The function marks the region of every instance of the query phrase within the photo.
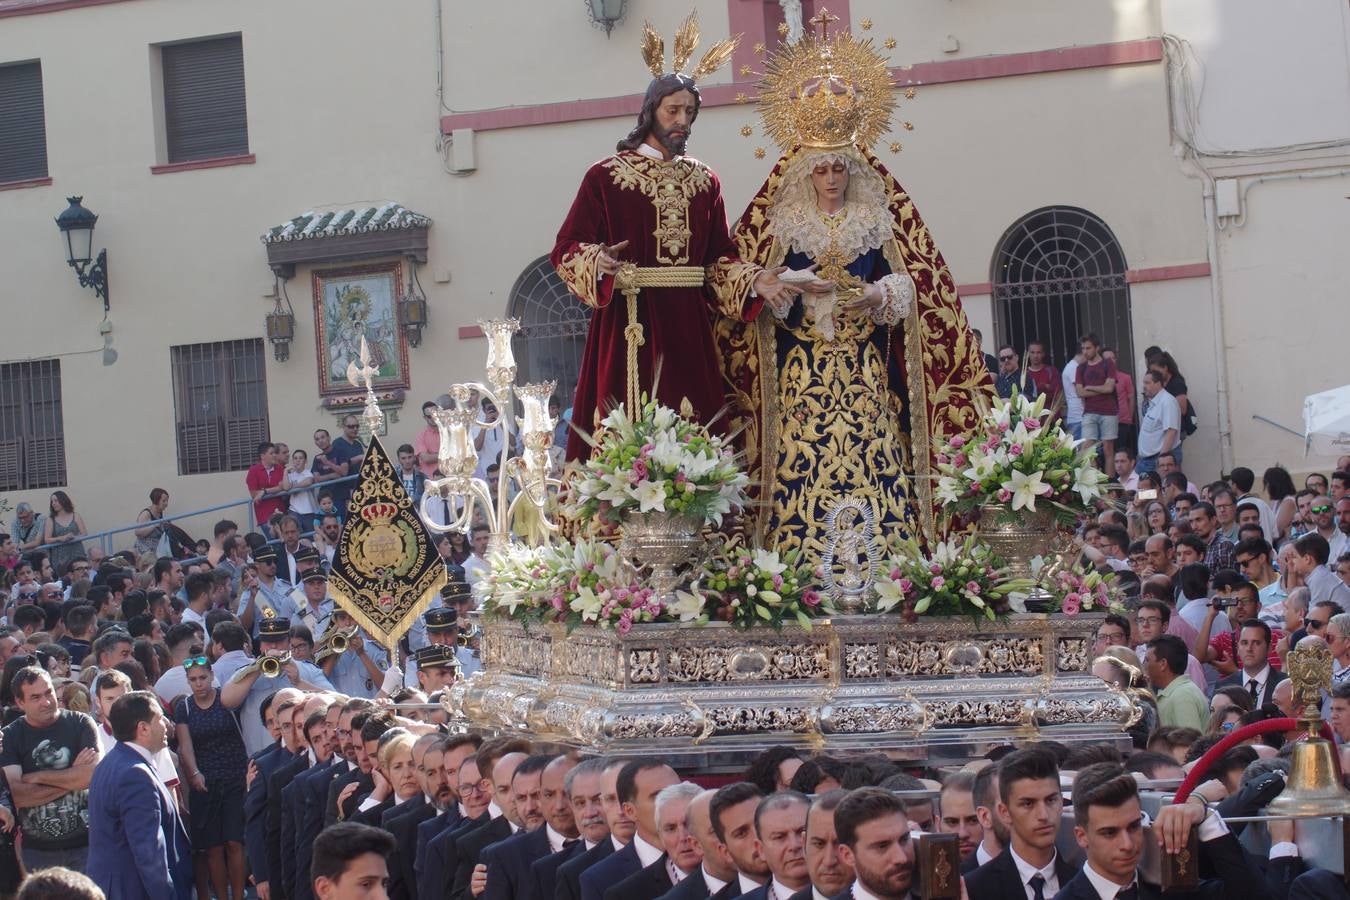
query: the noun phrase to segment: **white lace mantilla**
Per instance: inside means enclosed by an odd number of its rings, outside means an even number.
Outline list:
[[[877,173],[850,154],[834,152],[802,153],[789,164],[782,177],[782,184],[775,202],[767,211],[768,230],[784,245],[815,260],[820,258],[832,241],[839,250],[856,257],[881,246],[893,235],[893,223],[889,212],[884,183]],[[811,174],[816,165],[837,163],[842,162],[848,167],[849,179],[842,218],[832,228],[819,213]]]

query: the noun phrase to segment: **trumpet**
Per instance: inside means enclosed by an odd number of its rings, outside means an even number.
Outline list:
[[[481,629],[477,623],[470,622],[468,629],[459,629],[457,638],[459,647],[469,648],[478,640],[481,634]]]
[[[259,671],[264,677],[276,677],[281,674],[284,667],[292,661],[292,655],[288,652],[280,656],[263,656],[252,663],[239,669],[231,679],[231,682],[236,682]]]
[[[330,630],[315,649],[314,660],[316,664],[324,661],[331,656],[340,656],[347,651],[351,639],[356,635],[358,630],[355,625],[345,630]]]

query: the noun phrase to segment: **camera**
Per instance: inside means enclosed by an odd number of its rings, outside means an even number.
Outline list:
[[[1211,601],[1211,606],[1216,609],[1226,609],[1236,606],[1239,598],[1233,597],[1214,597]]]
[[[1154,488],[1149,490],[1144,490],[1136,492],[1136,500],[1145,501],[1149,501],[1157,499],[1158,495],[1158,491]]]

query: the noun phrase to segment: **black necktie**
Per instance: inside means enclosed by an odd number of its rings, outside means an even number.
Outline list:
[[[1115,900],[1138,900],[1138,891],[1137,884],[1133,884],[1117,892]]]
[[[443,508],[443,521],[441,524],[444,526],[448,526],[451,520],[451,515],[448,498],[442,498]]]
[[[1257,699],[1258,690],[1257,687],[1257,682],[1254,678],[1248,680],[1248,690],[1254,700]]]
[[[1029,879],[1028,884],[1032,889],[1033,894],[1030,900],[1045,900],[1044,888],[1046,880],[1039,872]]]
[[[569,849],[576,845],[580,839],[579,838],[575,839],[565,839],[562,845],[562,849],[565,850]]]

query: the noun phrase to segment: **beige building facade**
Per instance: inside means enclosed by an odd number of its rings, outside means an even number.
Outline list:
[[[586,318],[543,264],[584,170],[631,128],[648,77],[636,49],[644,18],[669,37],[688,8],[654,0],[632,0],[607,38],[577,2],[261,0],[0,0],[0,82],[40,83],[42,161],[29,152],[0,184],[0,292],[5,310],[0,359],[10,385],[0,397],[0,496],[45,507],[52,486],[69,490],[92,532],[132,521],[152,487],[166,487],[180,512],[244,497],[242,459],[260,436],[312,451],[313,428],[334,429],[345,397],[338,375],[359,332],[384,342],[394,384],[386,386],[390,449],[421,429],[419,407],[457,381],[480,378],[485,349],[476,321],[511,313],[527,321],[518,349],[526,378],[573,378]],[[1349,381],[1341,329],[1321,327],[1345,299],[1338,266],[1350,223],[1350,106],[1345,95],[1350,13],[1336,0],[1294,0],[1274,41],[1257,0],[1069,0],[804,1],[807,18],[826,5],[858,34],[897,42],[890,53],[899,85],[916,87],[879,154],[912,195],[946,257],[987,348],[1055,331],[1061,351],[1077,330],[1102,330],[1138,380],[1145,346],[1164,345],[1179,360],[1202,420],[1186,447],[1186,469],[1198,483],[1236,464],[1327,470],[1330,460],[1303,459],[1301,440],[1254,415],[1299,430],[1302,396]],[[776,154],[753,114],[755,43],[777,41],[778,0],[704,0],[699,9],[705,45],[733,30],[747,34],[733,64],[710,78],[689,150],[718,170],[733,217],[757,190]],[[110,334],[99,301],[72,276],[53,219],[75,194],[99,217],[93,244],[108,251]],[[411,288],[414,271],[430,312],[418,346],[408,346],[389,301]],[[266,339],[265,316],[278,305],[278,284],[294,309],[294,337],[282,362]],[[311,211],[335,233],[264,245],[260,236]],[[318,297],[360,265],[371,272],[366,296]],[[394,204],[417,215],[378,231],[371,223]],[[191,534],[208,537],[214,513],[182,523]],[[241,58],[244,134],[232,115]],[[52,379],[59,379],[59,441],[52,432]],[[281,245],[291,260],[276,278],[268,259]],[[0,104],[0,122],[32,123],[18,111]],[[352,304],[375,311],[351,328]]]

